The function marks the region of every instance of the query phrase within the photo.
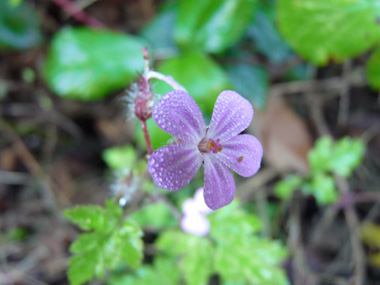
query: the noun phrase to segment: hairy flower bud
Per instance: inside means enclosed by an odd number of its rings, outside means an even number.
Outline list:
[[[137,92],[136,96],[134,100],[134,112],[137,118],[143,121],[144,121],[150,118],[152,114],[152,111],[154,104],[153,94],[150,85],[148,81],[144,76],[140,75],[139,74],[139,79],[137,88]]]

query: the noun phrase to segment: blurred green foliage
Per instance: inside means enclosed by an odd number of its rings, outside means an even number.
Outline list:
[[[87,101],[99,99],[107,95],[111,92],[124,87],[137,77],[137,71],[142,72],[144,65],[144,61],[142,55],[142,48],[147,45],[143,40],[137,37],[106,30],[95,30],[87,28],[66,28],[56,33],[50,46],[44,68],[44,74],[47,82],[50,86],[57,94],[66,98]]]
[[[116,272],[110,279],[110,284],[117,284],[123,282],[127,284],[142,284],[154,276],[160,277],[161,272],[167,272],[167,277],[156,280],[157,284],[165,284],[159,282],[164,279],[167,284],[178,284],[178,276],[182,276],[187,284],[206,284],[213,274],[219,274],[224,282],[236,284],[288,284],[284,270],[279,267],[279,263],[287,257],[287,250],[278,242],[259,237],[257,234],[261,227],[261,223],[255,215],[247,212],[241,208],[238,202],[234,201],[233,203],[207,216],[211,224],[211,230],[208,237],[201,237],[183,232],[177,229],[166,230],[161,233],[155,244],[161,253],[156,255],[154,265],[142,267],[132,275],[126,276]],[[170,264],[171,271],[165,271]]]
[[[33,47],[40,44],[42,41],[42,35],[40,29],[39,19],[34,9],[26,2],[2,0],[0,3],[0,49],[11,50],[21,50]]]
[[[331,60],[339,62],[358,55],[366,51],[380,41],[380,32],[378,20],[380,16],[380,5],[378,0],[363,0],[359,1],[345,0],[277,0],[278,5],[277,8],[278,12],[279,28],[286,39],[298,54],[317,65],[325,65]]]
[[[298,189],[302,190],[306,194],[310,194],[315,196],[316,200],[319,205],[327,205],[336,202],[339,197],[336,187],[333,173],[346,177],[351,176],[354,170],[360,165],[364,155],[365,147],[364,143],[358,139],[345,137],[335,142],[331,137],[326,136],[318,139],[313,149],[309,152],[308,159],[310,169],[309,174],[304,177],[297,175],[291,175],[280,181],[275,186],[275,194],[282,199],[289,199],[294,191]]]

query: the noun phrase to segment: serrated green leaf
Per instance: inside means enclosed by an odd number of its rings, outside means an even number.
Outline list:
[[[157,256],[155,258],[153,266],[149,266],[149,265],[141,267],[138,271],[133,274],[113,274],[107,281],[107,285],[117,285],[121,284],[126,285],[144,285],[148,284],[163,285],[175,285],[180,284],[180,275],[173,258],[169,258]]]
[[[353,170],[359,166],[363,158],[365,147],[364,143],[358,139],[351,138],[345,137],[337,141],[333,150],[329,165],[331,170],[332,171],[344,177],[349,177],[352,173]]]
[[[315,196],[317,203],[322,206],[331,204],[337,201],[339,197],[336,187],[334,179],[331,175],[327,175],[322,173],[314,174],[310,183],[304,186],[303,191],[309,194],[313,194]]]
[[[337,0],[333,1],[329,0],[278,0],[277,11],[280,31],[295,51],[308,60],[318,65],[323,65],[332,60],[340,62],[347,58],[353,57],[367,50],[380,40],[380,31],[378,21],[380,14],[380,2],[377,0]]]
[[[377,48],[371,55],[367,63],[366,71],[368,80],[372,88],[379,89],[380,89],[380,48]]]
[[[142,39],[129,35],[106,30],[94,30],[87,28],[65,28],[56,34],[52,41],[44,67],[44,74],[47,81],[50,86],[57,94],[66,98],[87,101],[103,98],[111,92],[127,86],[132,79],[136,78],[137,72],[143,71],[144,63],[142,49],[146,44]]]
[[[190,234],[179,231],[171,230],[169,231],[165,231],[158,239],[155,244],[156,244],[157,248],[172,256],[176,256],[181,255],[182,257],[180,264],[180,268],[185,278],[187,284],[206,284],[213,271],[212,264],[213,247],[212,246],[210,240]]]
[[[327,171],[330,169],[328,161],[331,158],[333,145],[333,141],[331,137],[326,136],[321,138],[320,138],[316,141],[315,145],[312,150],[309,151],[308,156],[308,160],[310,167],[310,171],[312,174],[316,174],[323,171]]]
[[[117,244],[116,248],[120,253],[120,258],[125,261],[134,268],[138,268],[140,266],[143,256],[143,248],[144,244],[141,238],[142,232],[136,224],[129,221],[125,221],[121,226],[115,233],[113,238],[115,239],[115,243]]]
[[[175,26],[174,37],[179,46],[186,48],[190,48],[210,52],[219,52],[234,44],[240,39],[254,14],[257,3],[255,0],[207,0],[194,2],[193,0],[185,0],[179,2],[179,7],[176,25]]]
[[[106,203],[106,207],[107,211],[117,219],[120,219],[122,216],[122,209],[119,204],[114,201],[111,199],[107,199],[105,205]]]
[[[116,218],[103,208],[99,206],[92,205],[90,206],[79,206],[70,209],[66,209],[63,213],[64,216],[69,219],[80,227],[84,230],[96,230],[102,232],[106,232],[113,229],[116,225],[118,219]]]
[[[318,139],[313,149],[309,152],[308,157],[310,168],[312,174],[317,174],[324,171],[331,171],[346,177],[350,176],[352,172],[361,163],[365,149],[364,143],[359,140],[346,137],[341,139],[334,143],[331,137],[323,137]]]
[[[0,49],[20,50],[29,48],[40,44],[42,40],[39,21],[36,12],[26,2],[18,3],[14,1],[12,2],[2,0],[4,1],[0,1]]]
[[[215,262],[215,271],[220,274],[224,281],[236,283],[243,282],[250,284],[288,284],[285,272],[278,266],[288,254],[286,249],[278,242],[247,235],[237,235],[227,243],[222,243],[217,245],[214,258]]]
[[[120,261],[124,261],[132,267],[137,269],[140,265],[143,257],[143,242],[141,238],[142,234],[141,230],[136,224],[126,220],[122,225],[109,232],[99,232],[85,233],[79,236],[77,240],[71,245],[70,250],[75,254],[71,259],[69,263],[68,277],[72,284],[82,284],[94,278],[102,278],[107,269],[114,269]]]
[[[236,91],[248,99],[250,99],[255,107],[261,109],[265,108],[267,101],[267,96],[269,80],[269,76],[267,71],[263,68],[259,66],[255,66],[244,64],[238,64],[240,65],[227,66],[226,69],[230,79]]]
[[[300,189],[300,185],[301,186],[303,181],[302,177],[301,177],[297,175],[289,175],[282,180],[276,183],[274,189],[276,195],[280,198],[285,200],[290,198],[292,194],[295,190]]]
[[[261,229],[261,223],[256,215],[250,214],[244,211],[239,207],[239,203],[235,199],[232,203],[213,213],[207,216],[210,221],[211,226],[210,231],[210,236],[217,240],[222,240],[231,238],[235,235],[250,235],[257,232]]]
[[[186,88],[190,95],[193,97],[200,107],[202,111],[208,114],[212,114],[213,107],[217,97],[220,92],[231,87],[231,83],[222,68],[209,57],[201,53],[195,52],[189,52],[180,56],[171,58],[160,63],[157,68],[157,71],[171,76],[179,83]],[[173,89],[165,83],[161,82],[157,82],[156,86],[153,86],[154,92],[162,95]]]
[[[78,285],[83,284],[93,279],[95,274],[95,269],[98,264],[99,260],[99,252],[95,251],[88,251],[82,254],[74,256],[70,259],[68,272],[67,272],[70,284],[74,285]]]
[[[131,145],[128,145],[124,146],[120,146],[109,148],[108,148],[102,152],[102,157],[109,167],[116,170],[122,170],[127,168],[130,169],[136,164],[137,158],[137,154],[135,148]]]

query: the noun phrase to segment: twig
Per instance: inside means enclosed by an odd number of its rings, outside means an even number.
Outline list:
[[[353,284],[358,285],[365,284],[365,257],[363,249],[361,242],[360,233],[360,222],[351,203],[344,208],[344,212],[346,220],[350,233],[350,237],[353,254],[354,259],[355,263],[355,271],[353,280]],[[334,175],[335,180],[339,191],[342,195],[347,195],[349,192],[349,188],[347,180],[342,177],[338,175]]]
[[[5,121],[0,121],[0,129],[2,129],[4,134],[8,135],[12,141],[12,149],[19,157],[23,162],[26,167],[32,175],[41,186],[44,199],[46,205],[58,218],[58,220],[62,220],[58,206],[57,206],[54,193],[51,187],[52,187],[53,183],[43,170],[42,168],[34,157],[22,141],[9,125],[4,122]]]
[[[289,232],[288,243],[291,250],[293,254],[292,266],[293,270],[293,279],[295,285],[303,285],[305,284],[312,285],[316,284],[316,277],[310,271],[305,260],[304,255],[304,251],[302,243],[301,231],[300,226],[301,221],[300,216],[300,206],[296,196],[292,201],[292,205],[291,212],[289,220]]]
[[[79,8],[72,1],[68,0],[50,0],[53,2],[58,6],[60,7],[75,19],[80,22],[90,27],[97,28],[105,28],[104,24],[103,24],[96,19],[89,15]]]
[[[340,127],[344,127],[347,125],[349,110],[350,99],[349,94],[349,83],[350,85],[349,77],[351,69],[351,63],[348,59],[343,65],[343,71],[342,78],[344,83],[340,91],[340,102],[338,114],[338,124]]]

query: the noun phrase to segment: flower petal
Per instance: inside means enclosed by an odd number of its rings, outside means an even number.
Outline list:
[[[219,138],[222,143],[234,137],[240,133],[248,127],[252,120],[253,116],[253,108],[249,101],[244,98],[237,93],[233,91],[227,91],[222,92],[218,97],[215,104],[211,120],[209,127],[208,136],[215,140]]]
[[[192,97],[184,91],[177,90],[166,93],[154,107],[152,112],[152,116],[157,125],[163,130],[168,133],[187,142],[191,142],[198,143],[205,133],[206,126],[200,109]]]
[[[184,232],[194,234],[198,236],[203,236],[207,235],[210,229],[210,223],[208,219],[204,216],[201,214],[197,213],[193,213],[184,216],[181,221],[181,227]]]
[[[193,199],[197,207],[198,212],[205,215],[210,213],[213,212],[205,203],[204,196],[203,194],[204,190],[203,188],[199,188],[195,193],[194,195],[194,199]]]
[[[214,157],[206,155],[204,159],[205,178],[204,179],[204,197],[206,205],[211,209],[215,210],[229,204],[233,200],[235,193],[235,184],[232,173],[230,171],[222,162],[218,160]]]
[[[155,151],[151,156],[148,162],[148,169],[156,185],[162,188],[173,191],[181,189],[189,183],[198,171],[202,163],[203,159],[196,146],[186,143],[178,143],[165,146]]]
[[[251,135],[246,134],[242,134],[237,136],[229,141],[223,143],[223,150],[216,154],[216,158],[220,160],[227,166],[240,175],[244,177],[248,177],[254,175],[258,171],[260,167],[263,154],[263,149],[261,144],[257,138]]]

